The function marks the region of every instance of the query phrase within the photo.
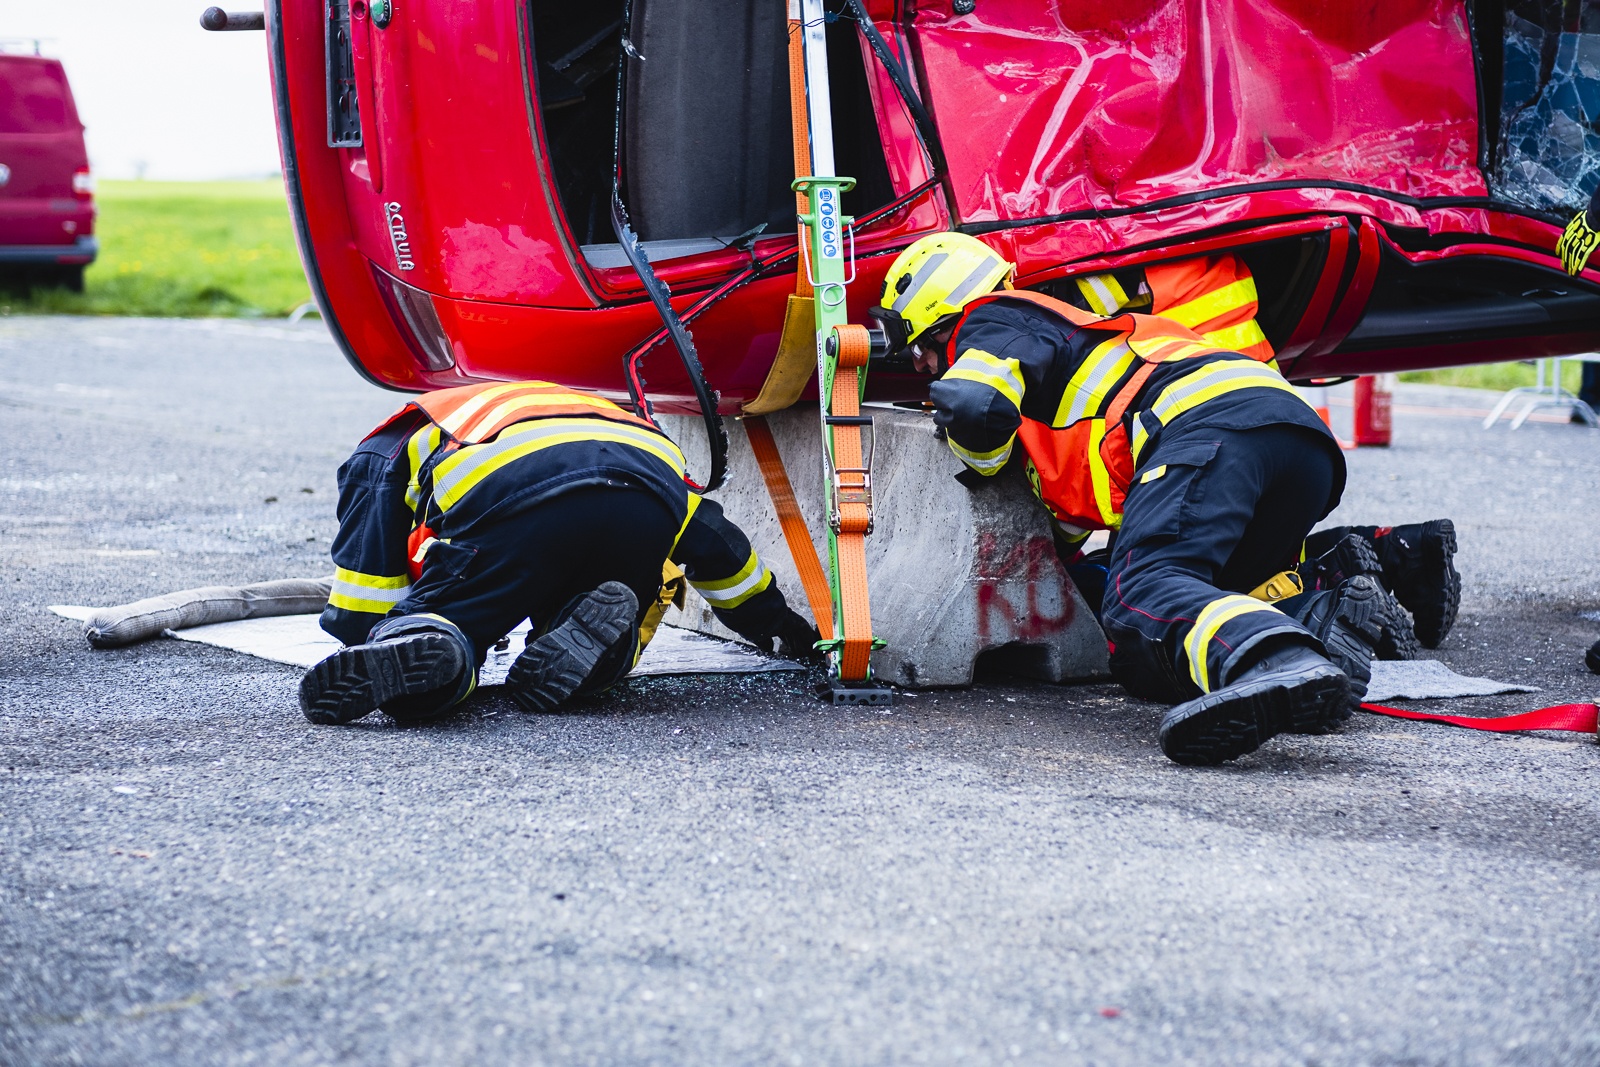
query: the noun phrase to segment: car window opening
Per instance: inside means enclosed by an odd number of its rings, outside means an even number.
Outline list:
[[[793,167],[788,88],[786,21],[778,4],[752,5],[746,0],[633,0],[628,39],[642,59],[628,62],[623,133],[623,195],[633,224],[654,261],[717,250],[756,233],[787,233],[794,227]],[[617,65],[621,52],[624,0],[600,0],[578,7],[556,0],[532,0],[530,9],[536,86],[550,165],[568,225],[592,266],[626,266],[626,259],[612,239],[608,208],[612,183]],[[845,199],[845,211],[859,215],[889,202],[893,196],[854,24],[842,19],[828,28],[837,172],[857,178],[858,188]]]

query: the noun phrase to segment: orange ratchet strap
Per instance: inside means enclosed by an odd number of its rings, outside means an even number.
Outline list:
[[[866,680],[873,640],[865,559],[865,537],[872,528],[871,512],[872,496],[869,457],[864,453],[862,431],[865,422],[860,413],[860,369],[867,364],[870,354],[869,334],[864,326],[851,324],[835,328],[838,361],[826,423],[833,436],[833,484],[836,512],[829,518],[836,532],[836,547],[844,642],[841,655],[841,676],[848,680]]]
[[[742,421],[773,505],[821,637],[826,640],[833,639],[833,606],[828,580],[795,497],[780,454],[765,416],[748,416]]]
[[[805,78],[803,29],[797,0],[789,4],[788,39],[788,61],[794,172],[798,177],[811,174],[811,163]],[[813,288],[804,270],[796,270],[796,296],[807,297],[813,295]],[[797,216],[809,212],[808,196],[797,190],[795,194]],[[799,248],[804,248],[809,238],[804,223],[799,223],[798,228]]]

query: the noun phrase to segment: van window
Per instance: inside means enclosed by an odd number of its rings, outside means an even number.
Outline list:
[[[62,69],[54,64],[28,63],[0,63],[0,134],[61,132],[69,128],[67,87]]]

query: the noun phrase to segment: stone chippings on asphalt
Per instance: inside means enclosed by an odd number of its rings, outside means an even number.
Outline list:
[[[176,641],[96,654],[45,604],[117,602],[169,588],[316,573],[333,530],[333,470],[356,438],[398,403],[358,381],[314,327],[39,319],[0,321],[5,644],[0,673],[0,1063],[1050,1063],[1587,1064],[1600,1060],[1596,805],[1600,750],[1592,741],[1473,734],[1364,716],[1337,737],[1283,739],[1231,767],[1201,772],[1169,766],[1153,741],[1160,710],[1103,685],[1060,689],[1003,682],[906,698],[891,711],[823,708],[800,677],[639,680],[570,713],[528,719],[495,695],[437,728],[311,728],[295,710],[295,670]],[[1471,420],[1400,414],[1395,449],[1355,454],[1345,521],[1408,521],[1452,514],[1463,534],[1464,617],[1440,654],[1455,670],[1541,685],[1544,693],[1457,702],[1485,713],[1596,695],[1580,654],[1600,629],[1577,613],[1600,608],[1593,535],[1600,436],[1549,424],[1483,434]],[[1410,389],[1402,404],[1484,405],[1479,396]]]

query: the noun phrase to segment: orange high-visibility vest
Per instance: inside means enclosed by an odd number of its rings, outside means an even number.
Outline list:
[[[541,418],[593,416],[638,426],[658,434],[660,430],[646,420],[604,399],[548,382],[526,381],[510,383],[488,383],[458,387],[426,393],[414,398],[372,432],[376,433],[412,410],[419,410],[459,445],[484,443],[514,423]]]
[[[526,381],[511,383],[486,383],[430,392],[414,398],[372,432],[376,433],[413,410],[420,411],[447,436],[446,453],[463,446],[488,442],[509,426],[534,419],[590,416],[641,427],[653,433],[662,434],[656,426],[606,400],[548,382]],[[424,522],[424,508],[419,508],[409,537],[407,554],[412,581],[419,580],[424,556],[435,532]]]
[[[1152,295],[1150,313],[1176,322],[1192,330],[1224,350],[1237,352],[1265,363],[1276,355],[1256,321],[1258,302],[1255,280],[1242,260],[1230,252],[1147,266],[1143,275]]]
[[[1020,290],[1006,290],[969,302],[953,334],[958,338],[966,318],[975,308],[997,300],[1026,300],[1078,326],[1120,331],[1120,335],[1098,343],[1073,377],[1091,379],[1115,371],[1120,363],[1128,362],[1133,370],[1121,369],[1122,383],[1106,396],[1104,408],[1058,428],[1024,416],[1017,435],[1028,458],[1028,478],[1035,492],[1058,522],[1083,529],[1113,529],[1120,525],[1123,504],[1135,470],[1135,455],[1122,417],[1153,371],[1161,363],[1225,352],[1192,331],[1160,317],[1126,313],[1104,319],[1042,294]]]

